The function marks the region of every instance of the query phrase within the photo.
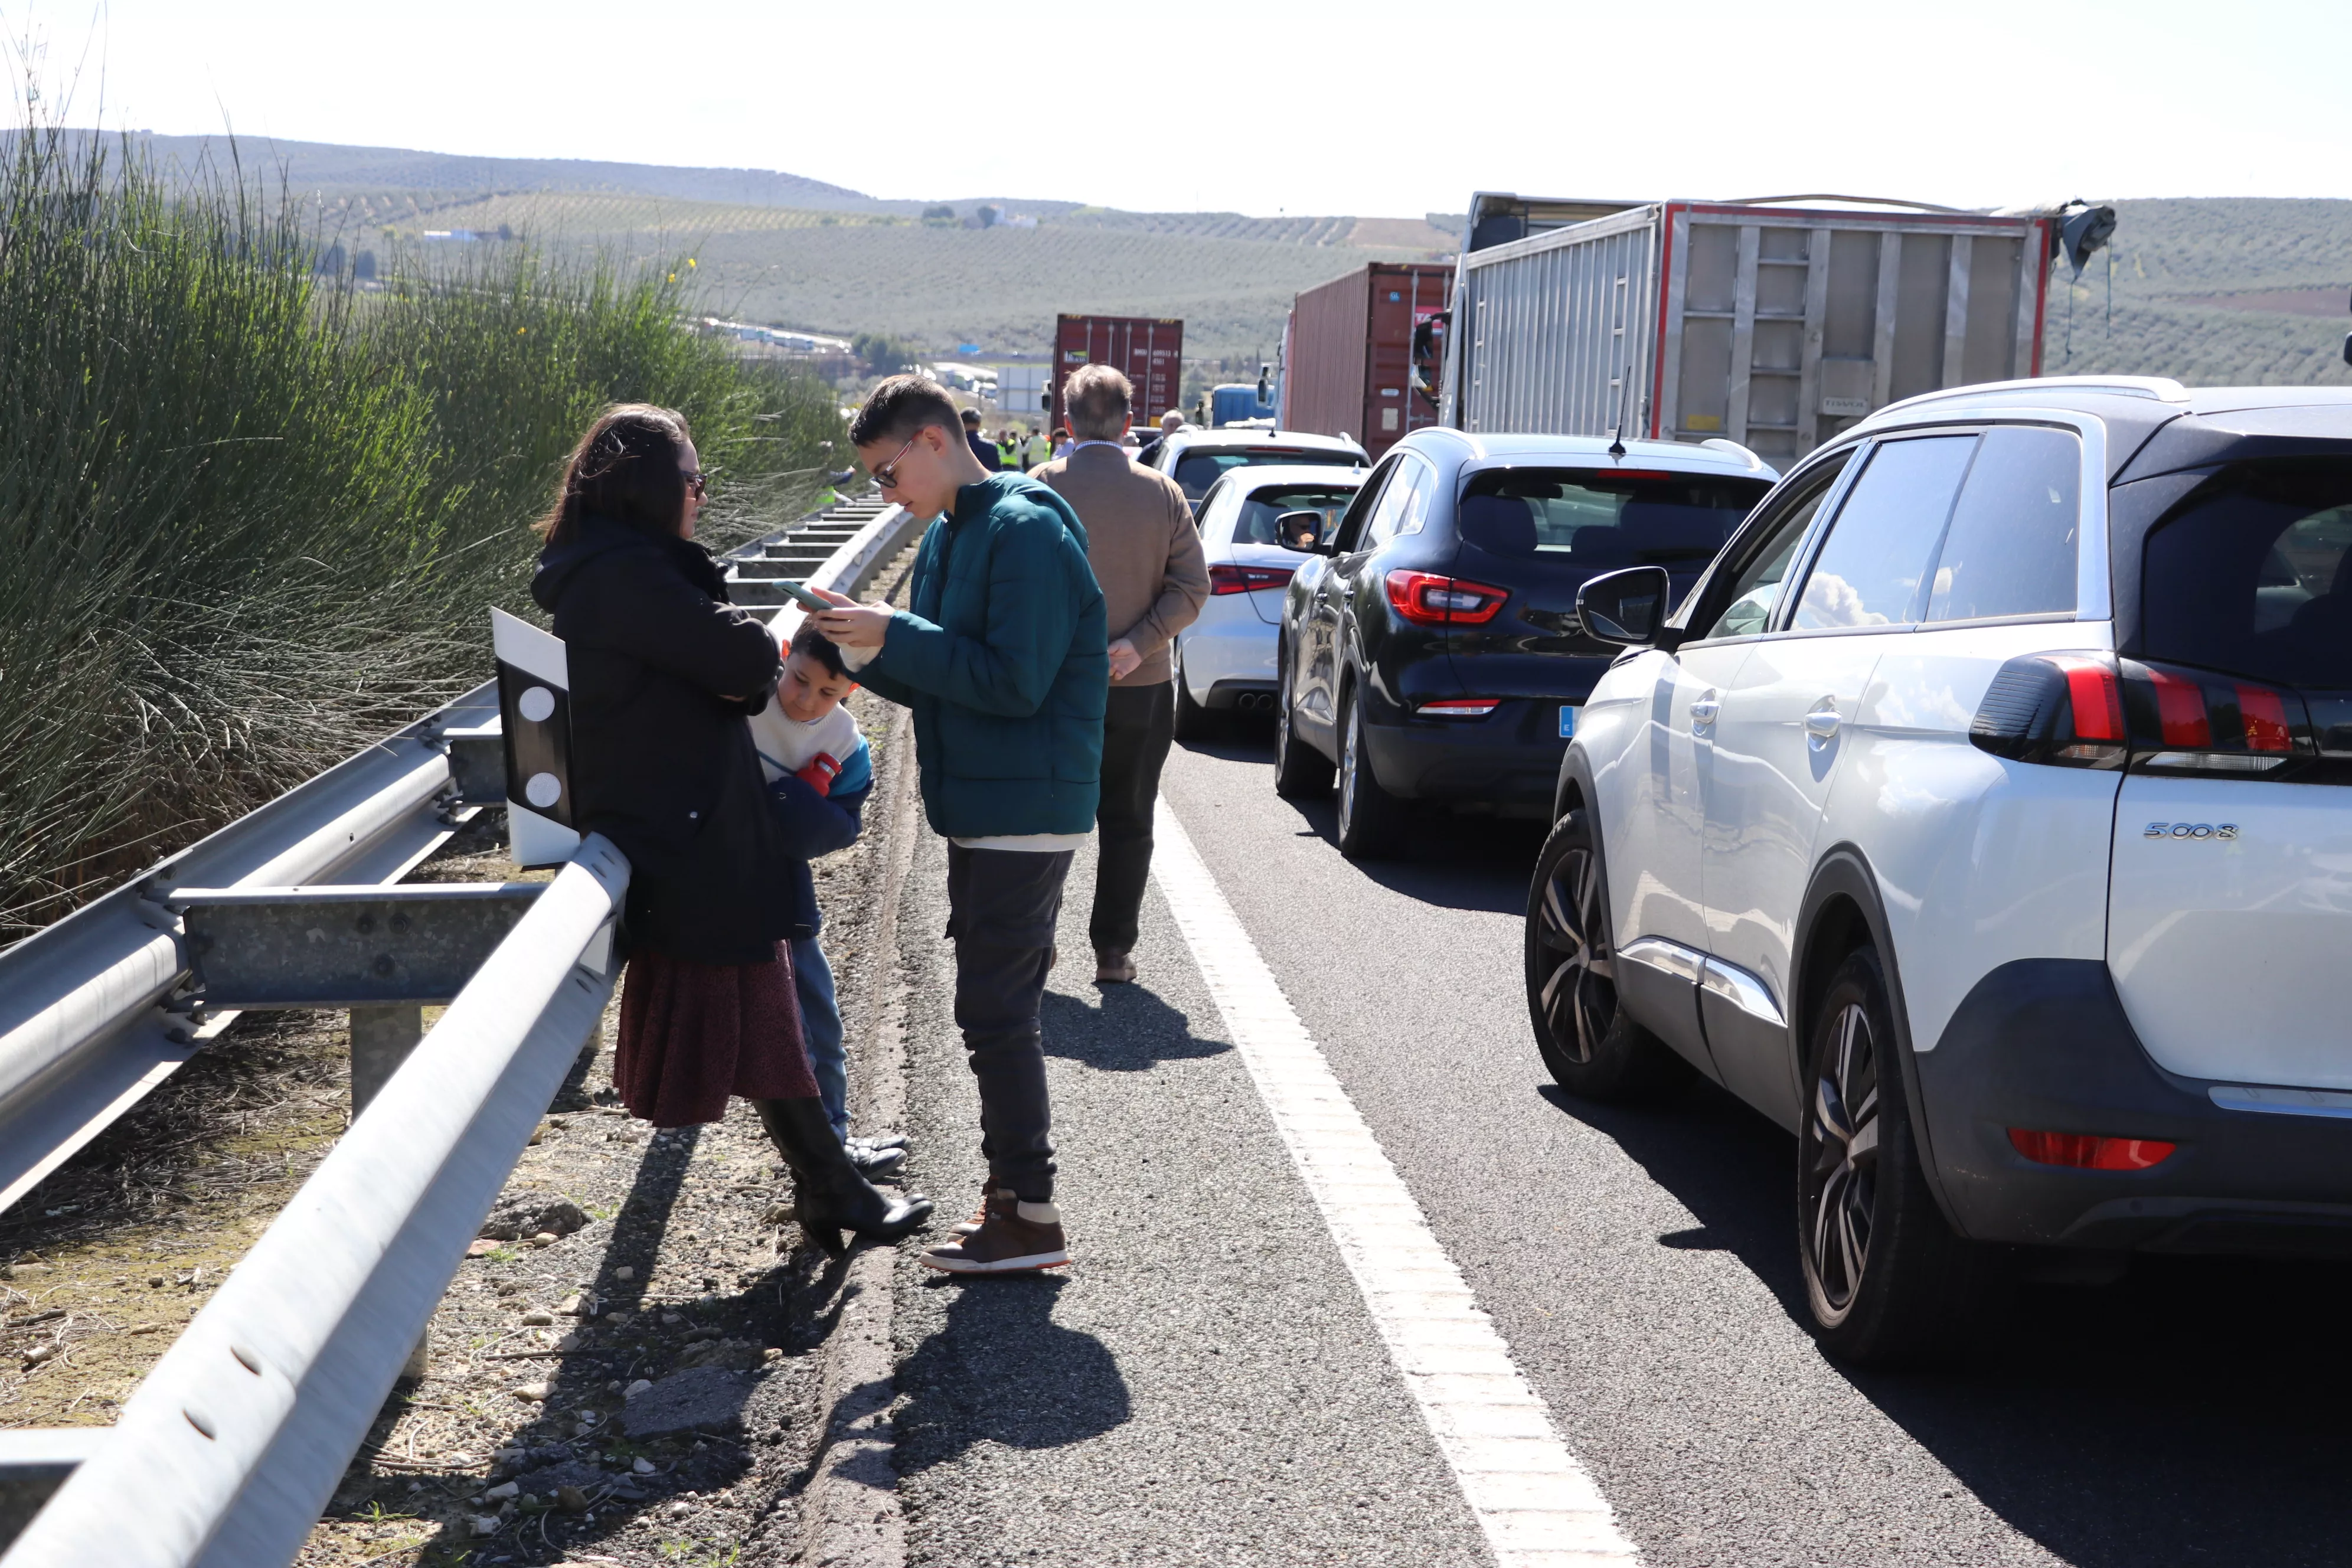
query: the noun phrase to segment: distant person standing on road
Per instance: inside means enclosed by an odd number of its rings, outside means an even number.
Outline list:
[[[545,544],[530,589],[567,647],[575,826],[608,836],[631,864],[624,924],[629,942],[613,1079],[630,1112],[665,1129],[719,1121],[731,1094],[750,1100],[797,1181],[796,1213],[810,1238],[837,1255],[843,1228],[888,1239],[919,1227],[933,1207],[927,1198],[891,1199],[867,1184],[832,1130],[805,1047],[789,945],[794,920],[783,853],[770,819],[748,719],[771,702],[782,664],[776,642],[761,618],[730,605],[717,563],[692,538],[705,491],[697,452],[681,415],[648,405],[618,405],[598,417],[568,459],[555,505],[537,526]]]
[[[986,472],[1001,471],[1002,465],[993,448],[981,435],[982,417],[976,409],[961,410],[961,420],[965,439],[971,452]]]
[[[1072,447],[1071,431],[1066,426],[1056,426],[1052,432],[1051,458],[1057,458],[1067,456]]]
[[[829,596],[841,607],[811,616],[867,689],[912,709],[920,787],[929,826],[948,839],[949,935],[956,949],[955,1014],[978,1084],[987,1181],[981,1210],[956,1242],[925,1252],[922,1263],[948,1272],[1007,1273],[1057,1267],[1069,1261],[1058,1208],[1039,1014],[1068,865],[1093,826],[1097,802],[1108,659],[1102,594],[1087,560],[1087,531],[1066,500],[1026,476],[988,474],[963,442],[956,408],[934,382],[899,375],[880,384],[850,424],[849,438],[887,498],[931,521],[910,574],[907,609]]]
[[[1089,931],[1099,984],[1132,983],[1138,974],[1132,957],[1153,847],[1152,828],[1160,776],[1172,741],[1174,713],[1171,642],[1199,616],[1210,587],[1202,543],[1187,499],[1175,481],[1132,460],[1121,443],[1131,425],[1132,387],[1127,377],[1108,365],[1087,365],[1073,374],[1065,390],[1065,407],[1076,442],[1069,455],[1040,468],[1035,476],[1069,501],[1087,529],[1087,554],[1105,599],[1111,679],[1104,726],[1097,872]]]
[[[1016,426],[1008,426],[1000,429],[994,441],[1000,471],[1021,471],[1020,455],[1022,443]]]
[[[1152,467],[1159,453],[1168,438],[1184,427],[1186,421],[1181,410],[1171,408],[1161,415],[1158,432],[1148,441],[1142,445],[1134,460],[1140,464]]]

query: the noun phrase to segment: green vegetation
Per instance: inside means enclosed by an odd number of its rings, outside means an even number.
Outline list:
[[[536,542],[524,525],[544,507],[560,459],[599,405],[638,397],[686,410],[715,489],[705,528],[722,542],[787,517],[819,489],[839,424],[829,390],[737,362],[722,344],[679,330],[693,268],[488,245],[429,258],[375,241],[383,286],[312,271],[337,235],[307,231],[296,210],[226,183],[173,182],[121,146],[52,130],[15,134],[0,150],[0,540],[10,567],[0,578],[0,932],[47,922],[139,864],[198,836],[485,677],[488,604],[521,610]]]

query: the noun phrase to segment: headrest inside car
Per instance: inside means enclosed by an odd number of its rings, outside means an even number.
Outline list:
[[[1527,501],[1510,497],[1474,494],[1462,500],[1459,514],[1459,531],[1464,541],[1489,552],[1505,555],[1532,555],[1538,548],[1538,531]]]

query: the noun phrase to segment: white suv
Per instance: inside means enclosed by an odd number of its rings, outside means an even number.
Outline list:
[[[1528,998],[1544,1059],[1565,1089],[1626,1096],[1701,1072],[1799,1136],[1800,1251],[1816,1332],[1848,1360],[1895,1363],[1948,1343],[2022,1245],[2077,1277],[2115,1271],[2132,1251],[2352,1253],[2352,1017],[2335,988],[2352,945],[2352,393],[2303,388],[2187,392],[2170,381],[2032,381],[1956,389],[1890,405],[1808,457],[1764,500],[1672,616],[1664,572],[1639,566],[1588,583],[1577,608],[1588,634],[1626,647],[1584,705],[1528,904]]]

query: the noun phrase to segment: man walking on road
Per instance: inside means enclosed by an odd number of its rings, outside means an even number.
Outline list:
[[[1158,432],[1148,441],[1143,444],[1136,458],[1138,462],[1148,466],[1151,464],[1168,438],[1184,427],[1186,422],[1181,410],[1170,409],[1161,416]]]
[[[986,473],[1001,471],[1002,465],[992,447],[983,437],[981,432],[982,417],[976,409],[966,409],[961,412],[961,420],[965,439],[973,456]]]
[[[1153,847],[1153,822],[1160,776],[1172,741],[1174,709],[1170,643],[1198,616],[1210,587],[1201,540],[1184,493],[1171,479],[1132,461],[1120,443],[1131,423],[1132,386],[1124,374],[1107,365],[1087,365],[1074,373],[1065,389],[1066,411],[1076,444],[1069,455],[1042,467],[1034,475],[1069,502],[1085,526],[1088,557],[1104,595],[1108,626],[1116,629],[1108,647],[1111,679],[1104,725],[1097,874],[1089,930],[1100,984],[1131,983],[1138,975],[1132,955]]]
[[[832,597],[838,607],[811,616],[867,689],[912,709],[920,787],[929,826],[948,839],[949,934],[956,948],[955,1014],[978,1084],[988,1183],[981,1211],[957,1241],[924,1253],[925,1265],[950,1272],[1008,1273],[1055,1267],[1069,1261],[1058,1210],[1039,1016],[1066,872],[1097,811],[1108,660],[1104,600],[1087,559],[1087,531],[1066,500],[1024,475],[988,473],[965,440],[957,408],[936,384],[908,374],[882,382],[852,421],[848,437],[887,497],[931,521],[910,574],[908,609]]]

